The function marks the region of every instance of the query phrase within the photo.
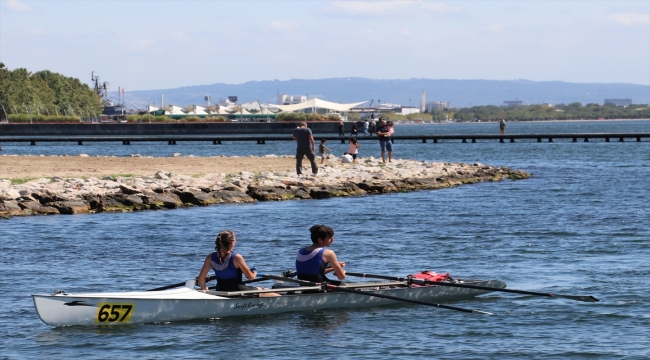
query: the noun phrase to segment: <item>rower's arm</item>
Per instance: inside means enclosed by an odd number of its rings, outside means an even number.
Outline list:
[[[210,259],[211,255],[208,255],[205,260],[202,268],[198,278],[198,282],[201,290],[207,290],[206,282],[206,278],[208,273],[211,268],[211,264]]]
[[[328,249],[324,252],[323,257],[323,261],[330,263],[332,270],[339,280],[344,280],[346,276],[344,271],[342,267],[346,264],[344,263],[339,263],[336,255],[333,251]]]
[[[257,271],[251,271],[244,259],[240,254],[237,254],[234,259],[233,262],[236,268],[240,269],[246,278],[250,280],[255,279],[257,275]]]

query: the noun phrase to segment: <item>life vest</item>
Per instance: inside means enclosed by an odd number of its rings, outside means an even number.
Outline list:
[[[441,274],[427,270],[414,274],[408,276],[414,279],[430,281],[437,282],[441,282],[446,281],[451,279],[450,274]],[[422,285],[416,284],[412,284],[413,287],[423,286]]]
[[[299,251],[296,258],[296,270],[298,279],[307,281],[318,282],[323,282],[326,278],[324,274],[324,271],[328,263],[325,263],[322,258],[323,254],[326,248],[317,248],[309,252],[304,248]]]
[[[224,259],[223,263],[219,263],[219,260],[217,252],[213,252],[211,256],[211,266],[217,279],[217,291],[239,291],[239,284],[242,284],[242,271],[234,266],[234,259],[237,254],[233,252]]]

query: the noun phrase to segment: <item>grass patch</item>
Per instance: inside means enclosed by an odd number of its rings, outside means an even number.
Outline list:
[[[194,178],[200,178],[206,175],[204,174],[192,174],[191,177]]]
[[[117,181],[118,176],[119,177],[128,178],[135,176],[132,174],[112,174],[110,175],[109,175],[102,177],[102,180],[106,180]]]
[[[10,180],[12,185],[18,185],[23,184],[32,180],[38,179],[36,178],[31,178],[27,177],[29,178],[20,178],[12,179]]]

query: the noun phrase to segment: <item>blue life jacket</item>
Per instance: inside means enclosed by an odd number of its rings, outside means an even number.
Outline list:
[[[211,256],[211,266],[215,273],[217,280],[217,291],[239,291],[239,284],[242,284],[242,271],[234,266],[234,259],[237,254],[233,252],[224,259],[223,263],[219,264],[219,257],[217,252],[213,252]]]
[[[323,254],[326,248],[317,248],[311,251],[307,251],[306,248],[299,249],[296,259],[296,270],[298,279],[307,281],[318,282],[322,282],[327,280],[324,273],[327,263],[323,262]]]

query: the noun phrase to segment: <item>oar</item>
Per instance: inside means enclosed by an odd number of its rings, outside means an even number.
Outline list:
[[[183,286],[185,285],[187,281],[179,283],[169,285],[157,288],[146,290],[147,291],[158,291],[165,290],[178,287]],[[248,280],[241,282],[244,284],[261,281],[267,280],[268,279],[260,278],[255,278],[257,279]],[[206,277],[206,282],[208,282],[216,279],[216,276],[211,276],[207,278]],[[198,277],[193,280],[198,281]]]
[[[260,275],[264,278],[292,282],[307,286],[322,286],[332,290],[345,292],[358,294],[373,297],[377,297],[397,301],[412,303],[429,306],[470,313],[476,313],[494,315],[491,313],[472,309],[468,309],[452,306],[403,298],[399,297],[352,289],[342,287],[327,283],[318,283],[294,279],[271,275]]]
[[[145,291],[158,291],[165,290],[178,287],[183,286],[185,285],[187,281],[179,283],[169,285],[156,288],[147,290]],[[208,282],[216,279],[216,276],[211,276],[205,280]],[[196,281],[199,279],[197,278],[193,279]]]
[[[539,296],[552,297],[565,298],[577,301],[590,302],[598,302],[598,299],[589,295],[569,295],[546,293],[512,289],[507,289],[474,285],[457,283],[439,282],[434,281],[417,279],[396,277],[370,274],[346,272],[346,275],[368,278],[372,278],[399,281],[410,281],[411,283],[420,284],[435,285],[483,290],[499,292],[505,292],[530,295]]]

